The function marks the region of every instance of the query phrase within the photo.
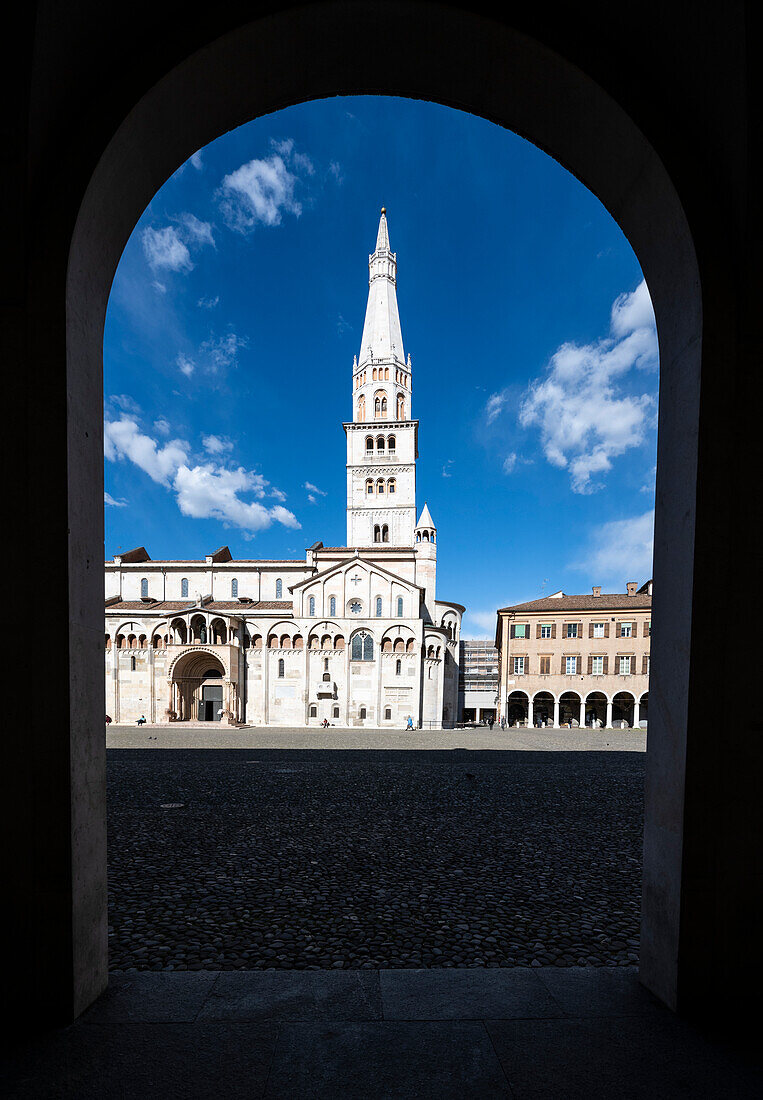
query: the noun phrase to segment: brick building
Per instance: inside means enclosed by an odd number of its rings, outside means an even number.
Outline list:
[[[636,727],[647,724],[652,590],[651,580],[639,588],[636,582],[628,582],[625,593],[602,593],[600,587],[593,587],[591,595],[568,595],[561,591],[544,598],[498,609],[495,645],[499,653],[499,719],[505,716],[509,725]]]

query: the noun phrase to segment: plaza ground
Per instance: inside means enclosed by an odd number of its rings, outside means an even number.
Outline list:
[[[537,730],[416,732],[187,729],[110,730],[108,756],[110,965],[113,970],[213,970],[633,966],[638,960],[644,761],[642,732]]]

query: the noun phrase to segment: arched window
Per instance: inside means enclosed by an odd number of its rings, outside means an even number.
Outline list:
[[[424,541],[429,541],[429,534],[426,530],[423,534],[423,537]]]
[[[396,448],[396,436],[392,435],[388,437],[388,450],[390,454],[395,452]]]
[[[389,368],[387,367],[388,368],[384,368],[384,380],[389,380],[390,375],[389,374]]]
[[[377,396],[374,400],[374,414],[377,419],[380,416],[381,406],[381,399]]]
[[[336,615],[336,596],[331,596],[329,600],[329,615],[333,617]]]
[[[390,720],[392,716],[391,708],[387,707],[384,712],[384,716],[385,720]]]
[[[313,718],[317,716],[317,705],[313,704],[309,706],[309,717]]]
[[[310,596],[308,603],[308,611],[309,617],[315,617],[315,612],[316,602],[314,596]]]
[[[397,420],[405,420],[404,412],[405,414],[405,400],[404,396],[401,392],[397,397]]]
[[[375,609],[376,617],[382,617],[382,599],[380,596],[376,598],[375,605]]]
[[[361,661],[373,661],[373,638],[368,634],[362,632],[355,635],[352,640],[351,653],[351,659]]]
[[[381,415],[383,418],[387,416],[387,401],[386,396],[381,399]]]
[[[148,579],[144,578],[141,581],[141,598],[147,598],[149,594],[148,587]]]
[[[181,598],[188,598],[189,592],[189,583],[187,578],[182,578],[181,583]]]
[[[367,495],[373,495],[373,483],[372,479],[367,479],[366,484],[366,491]]]
[[[106,650],[110,650],[112,647],[112,640],[110,636],[109,635],[105,635],[105,646]]]
[[[373,452],[374,448],[374,442],[373,437],[370,436],[366,438],[366,451],[369,453]]]
[[[382,525],[382,542],[386,543],[389,542],[389,529],[387,525]]]
[[[402,663],[400,659],[399,659],[397,660],[396,661],[396,673],[395,671],[396,676],[400,676],[402,671]]]
[[[365,395],[359,395],[357,407],[357,416],[358,422],[364,422],[366,418],[366,410]]]
[[[285,662],[282,657],[278,662],[278,678],[284,678],[285,672]]]
[[[373,538],[374,543],[379,543],[381,540],[381,529],[379,525],[374,526],[374,540]]]
[[[385,490],[384,481],[380,479],[377,482],[376,489],[377,495],[383,495]]]
[[[340,717],[340,710],[338,706],[334,706],[333,708],[332,715],[335,719]]]
[[[367,715],[367,711],[365,707],[361,707],[359,713],[360,720],[361,719],[366,719]]]
[[[377,380],[377,368],[373,368],[372,373],[372,380]]]
[[[397,597],[397,617],[403,617],[403,608],[404,604],[403,597]]]
[[[282,581],[280,578],[276,580],[275,591],[275,596],[276,600],[282,600],[283,586]]]
[[[393,495],[396,491],[396,482],[394,478],[389,480],[388,485],[388,493]]]
[[[377,439],[377,451],[384,452],[385,448],[385,440],[383,436],[379,436]]]
[[[231,581],[231,598],[238,598],[238,581],[235,577]]]

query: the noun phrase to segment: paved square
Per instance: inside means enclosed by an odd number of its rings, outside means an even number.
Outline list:
[[[638,958],[644,752],[460,750],[252,749],[109,749],[109,897],[111,969],[119,970],[343,969],[634,965]]]

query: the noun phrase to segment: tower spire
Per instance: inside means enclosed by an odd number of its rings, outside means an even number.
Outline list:
[[[390,249],[386,210],[383,206],[381,212],[375,250],[369,257],[369,291],[358,365],[362,366],[372,361],[405,364],[405,359],[396,293],[396,255]]]

